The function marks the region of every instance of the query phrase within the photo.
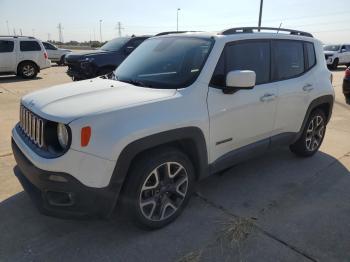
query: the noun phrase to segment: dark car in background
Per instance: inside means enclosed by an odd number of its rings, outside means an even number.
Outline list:
[[[347,103],[350,104],[350,67],[348,67],[345,72],[345,75],[343,81],[343,93],[345,97]]]
[[[151,36],[133,36],[131,37],[121,37],[113,39],[109,41],[100,48],[96,50],[93,50],[81,53],[70,53],[65,56],[65,62],[68,67],[67,74],[74,80],[80,80],[87,79],[103,75],[110,73],[118,67],[129,54],[139,46],[142,42]]]

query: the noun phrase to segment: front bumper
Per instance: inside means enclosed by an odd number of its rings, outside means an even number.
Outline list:
[[[12,140],[12,149],[17,165],[14,170],[15,174],[24,188],[41,212],[48,215],[65,218],[79,217],[107,217],[111,214],[116,203],[120,188],[113,188],[109,186],[104,188],[93,188],[84,185],[72,176],[66,173],[63,173],[47,171],[37,168],[21,151],[14,140]]]
[[[95,71],[93,67],[90,63],[85,63],[83,64],[79,63],[75,63],[73,64],[67,63],[68,66],[67,75],[74,79],[81,80],[87,79],[94,78],[96,75]]]

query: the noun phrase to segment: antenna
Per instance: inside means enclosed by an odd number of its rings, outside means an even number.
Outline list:
[[[278,34],[280,30],[282,25],[282,22],[281,22],[278,28],[277,32]]]

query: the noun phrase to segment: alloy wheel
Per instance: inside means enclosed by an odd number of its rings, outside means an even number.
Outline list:
[[[324,135],[325,128],[325,124],[323,118],[319,115],[317,115],[313,117],[313,118],[310,122],[308,128],[306,132],[306,138],[305,143],[306,141],[306,147],[308,151],[313,151],[317,149],[321,143]]]
[[[139,205],[142,213],[145,218],[154,221],[163,221],[172,216],[181,206],[187,194],[189,181],[187,171],[180,163],[174,162],[166,162],[155,168],[147,177],[142,186],[139,198]]]
[[[33,66],[29,65],[25,65],[22,70],[23,75],[27,77],[30,77],[34,75],[35,73],[35,68]]]

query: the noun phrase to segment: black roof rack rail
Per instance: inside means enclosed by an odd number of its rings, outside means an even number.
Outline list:
[[[233,28],[227,29],[219,33],[221,35],[228,35],[242,33],[253,33],[257,30],[259,33],[261,30],[268,31],[278,31],[275,33],[284,32],[288,32],[292,35],[296,35],[303,36],[312,37],[314,36],[310,33],[292,29],[279,28],[269,27],[236,27],[238,28]]]
[[[162,32],[155,35],[155,36],[159,36],[171,34],[177,34],[184,33],[193,32],[191,33],[196,32],[201,32],[199,31],[168,31],[166,32]]]

